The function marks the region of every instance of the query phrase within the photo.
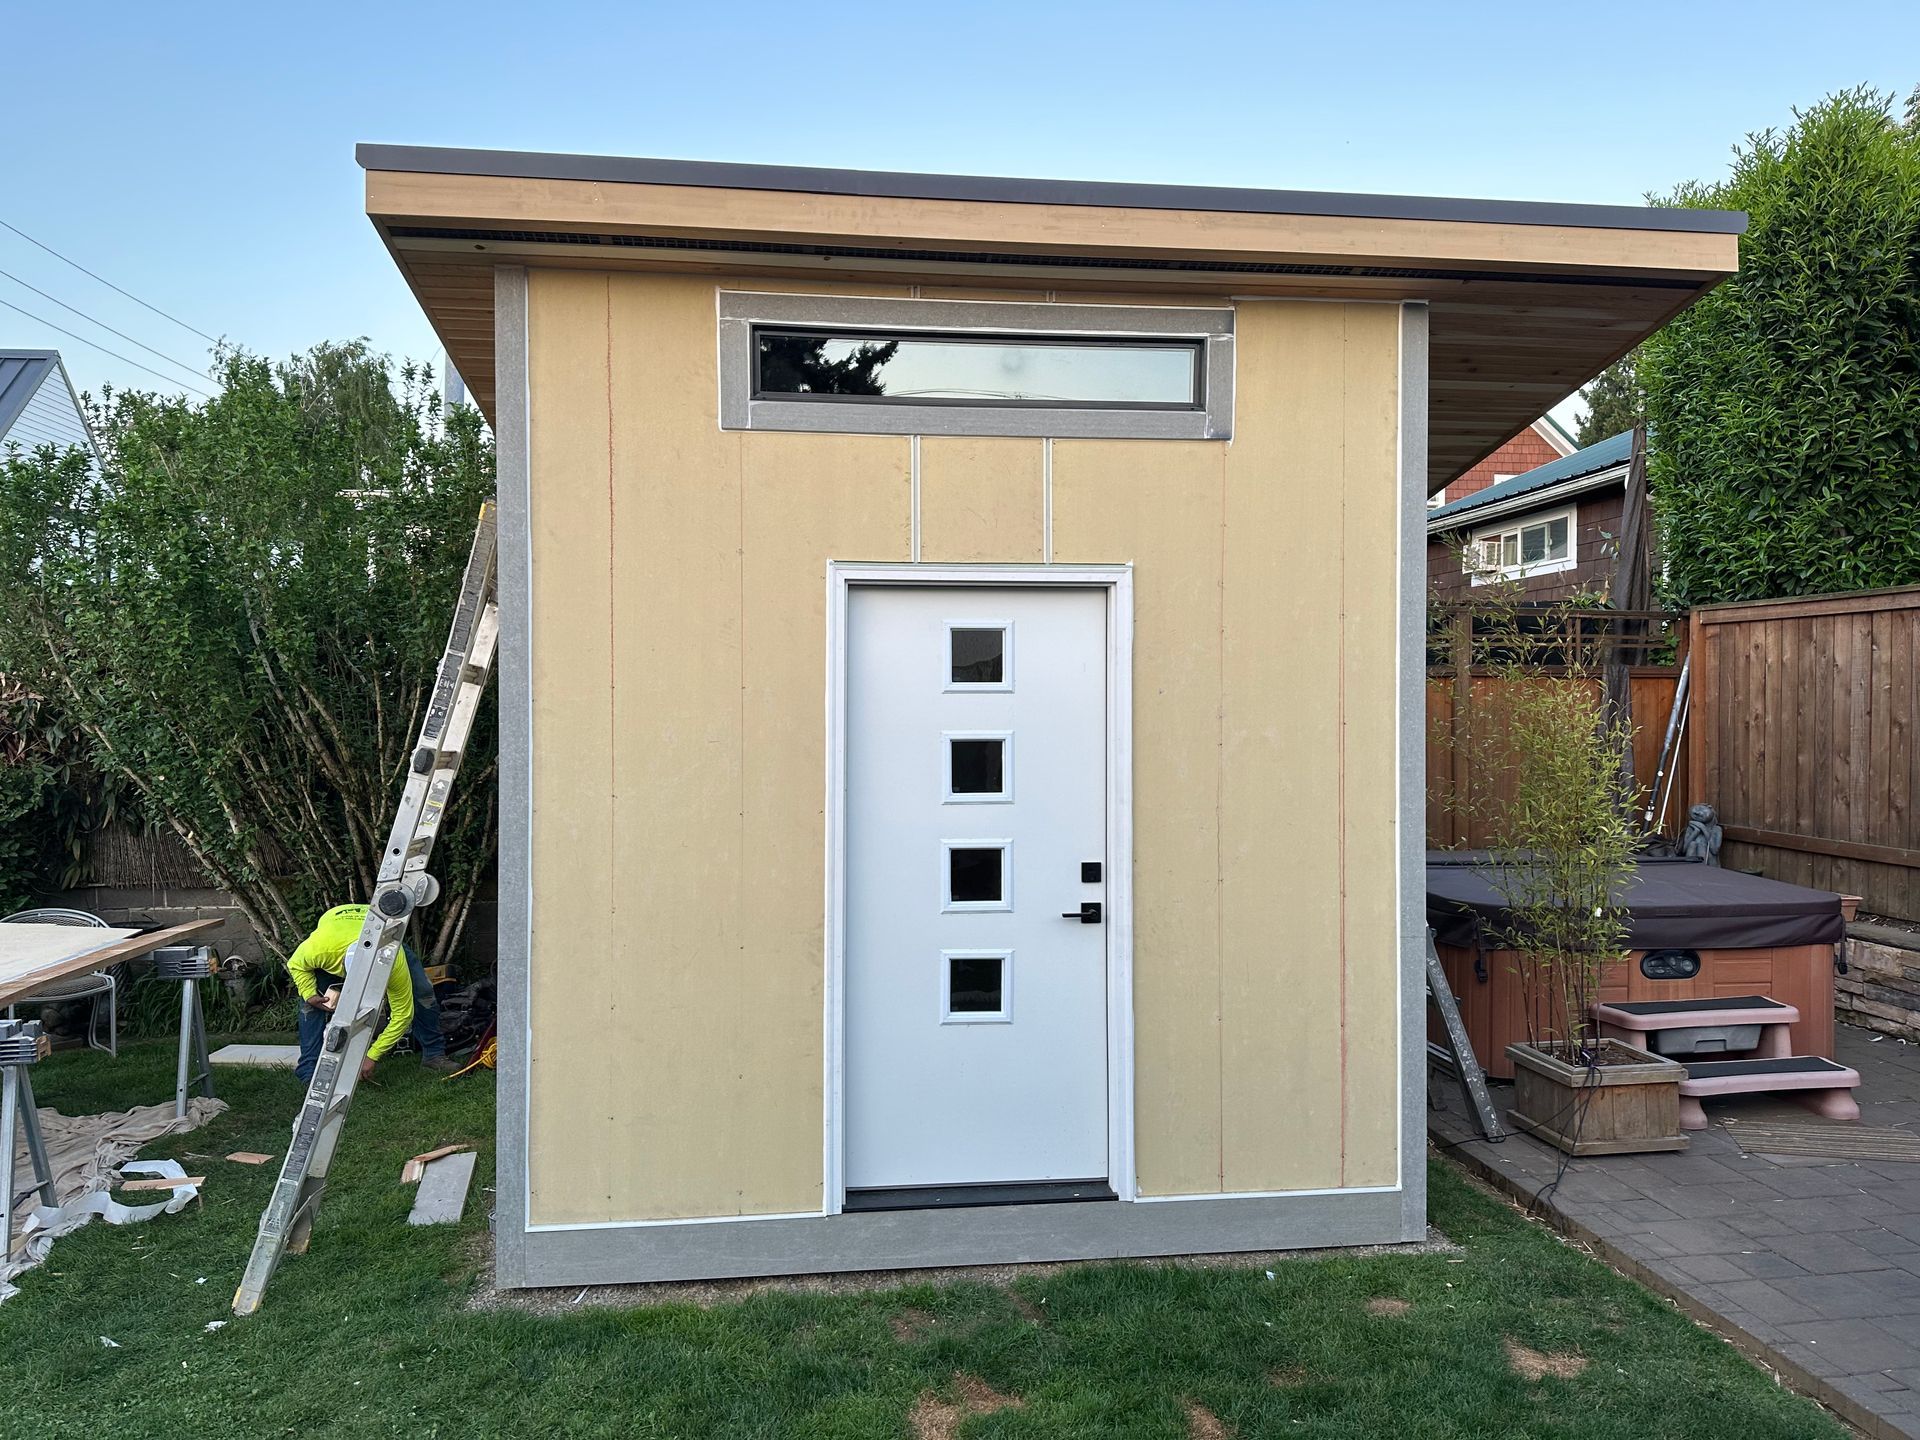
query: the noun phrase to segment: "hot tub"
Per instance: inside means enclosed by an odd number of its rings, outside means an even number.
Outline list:
[[[1642,859],[1623,898],[1628,910],[1630,957],[1603,974],[1597,1000],[1650,1002],[1766,996],[1797,1008],[1800,1018],[1789,1029],[1792,1054],[1832,1058],[1834,1039],[1833,985],[1835,946],[1845,935],[1840,896],[1680,859]],[[1505,1047],[1528,1038],[1514,951],[1492,948],[1509,915],[1485,852],[1428,852],[1427,918],[1477,1056],[1490,1076],[1508,1080],[1514,1072]]]

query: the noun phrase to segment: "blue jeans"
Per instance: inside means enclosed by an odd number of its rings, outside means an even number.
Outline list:
[[[424,1060],[439,1058],[445,1055],[445,1043],[440,1028],[437,1000],[421,964],[412,952],[403,947],[402,954],[410,973],[414,1002],[414,1018],[408,1033]],[[302,1084],[310,1081],[320,1054],[330,1014],[302,1000],[299,1007],[298,1025],[300,1053],[295,1072]]]

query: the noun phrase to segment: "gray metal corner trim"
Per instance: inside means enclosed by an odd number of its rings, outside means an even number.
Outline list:
[[[498,1034],[499,1044],[495,1234],[496,1283],[506,1288],[527,1284],[528,1113],[532,904],[531,829],[531,617],[529,397],[527,365],[528,279],[523,267],[501,266],[495,269],[497,503],[498,507],[499,681]]]
[[[356,147],[356,161],[366,170],[489,177],[669,185],[883,198],[1326,216],[1340,218],[1518,224],[1676,232],[1745,233],[1745,212],[1548,202],[893,172],[649,158],[393,145],[364,143]]]
[[[1023,436],[1059,438],[1229,440],[1232,433],[1234,389],[1234,311],[1229,307],[1109,305],[1080,303],[905,299],[720,290],[717,305],[721,428],[859,434]],[[883,329],[1121,338],[1130,336],[1191,339],[1203,342],[1204,406],[1198,410],[1095,409],[1075,407],[878,404],[858,401],[756,399],[752,392],[752,329],[757,324],[835,326]]]
[[[518,1285],[548,1286],[681,1280],[1370,1245],[1424,1238],[1424,1202],[1420,1232],[1408,1235],[1400,1192],[1384,1189],[1151,1201],[990,1206],[545,1229],[526,1234],[526,1264]]]
[[[1400,365],[1398,688],[1398,870],[1400,966],[1401,1154],[1402,1237],[1411,1240],[1425,1235],[1427,1224],[1425,1146],[1427,1065],[1426,1060],[1425,935],[1426,711],[1425,654],[1426,612],[1426,490],[1429,418],[1429,310],[1424,303],[1410,302],[1401,306]]]

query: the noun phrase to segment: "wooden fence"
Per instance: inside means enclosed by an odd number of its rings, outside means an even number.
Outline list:
[[[1439,616],[1429,641],[1427,712],[1427,842],[1430,848],[1484,848],[1494,843],[1488,820],[1510,796],[1514,776],[1508,766],[1477,767],[1473,759],[1495,753],[1506,710],[1503,698],[1511,685],[1528,683],[1495,675],[1487,666],[1455,663],[1485,639],[1473,635],[1469,611]],[[1611,646],[1628,669],[1630,717],[1634,727],[1633,773],[1643,804],[1652,788],[1677,685],[1678,669],[1670,653],[1676,638],[1684,645],[1685,633],[1678,616],[1664,612],[1593,612],[1584,615],[1599,631],[1586,634],[1582,643]],[[1685,824],[1689,756],[1683,744],[1673,758],[1677,778],[1660,832],[1676,837]],[[1647,663],[1658,657],[1670,663]]]
[[[1920,918],[1920,762],[1915,753],[1915,706],[1920,700],[1920,585],[1895,590],[1707,607],[1691,618],[1693,717],[1689,738],[1693,798],[1716,805],[1725,829],[1724,863],[1801,884],[1863,896],[1865,910],[1909,919]]]

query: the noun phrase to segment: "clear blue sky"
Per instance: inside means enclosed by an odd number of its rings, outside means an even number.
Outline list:
[[[202,331],[277,357],[323,340],[365,336],[386,352],[440,363],[437,343],[362,214],[358,140],[891,169],[1623,203],[1686,179],[1721,175],[1734,142],[1834,90],[1864,83],[1905,95],[1920,78],[1920,5],[1901,3],[1438,4],[974,3],[966,6],[707,4],[127,4],[11,6],[0,67],[9,133],[0,165],[0,218]],[[12,233],[0,229],[0,269],[197,369],[206,366],[207,343],[79,274]],[[0,346],[58,345],[82,388],[161,382],[0,306]],[[173,368],[0,275],[0,298],[170,375]]]

